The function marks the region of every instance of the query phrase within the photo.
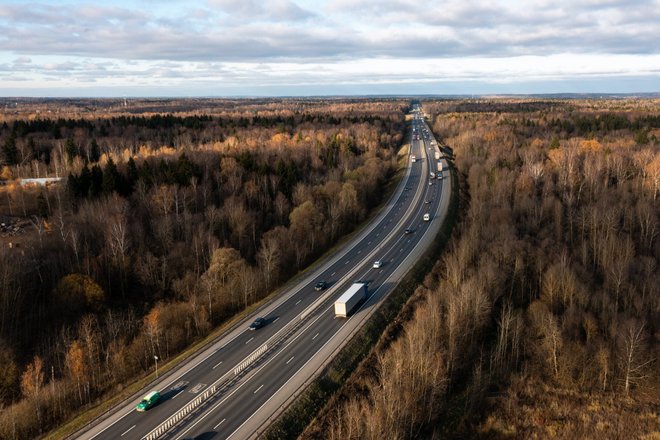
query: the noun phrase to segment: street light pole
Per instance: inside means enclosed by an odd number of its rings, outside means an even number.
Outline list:
[[[156,378],[158,378],[158,359],[159,359],[157,355],[154,355],[155,364]]]

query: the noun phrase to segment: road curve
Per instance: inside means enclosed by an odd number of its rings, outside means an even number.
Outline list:
[[[426,124],[415,116],[413,124],[421,138],[411,140],[411,153],[421,159],[410,165],[395,193],[377,217],[360,233],[323,264],[275,300],[264,306],[229,332],[132,399],[114,409],[76,437],[83,439],[141,439],[159,427],[167,419],[209,391],[214,383],[223,385],[177,425],[157,438],[196,439],[242,439],[256,437],[328,362],[373,312],[380,303],[430,245],[440,228],[448,209],[451,187],[446,161],[443,180],[429,179],[429,172],[436,169],[435,153],[437,149]],[[347,319],[335,318],[332,303],[349,285],[358,280],[369,283],[369,296],[366,302]],[[159,389],[163,397],[160,403],[147,412],[139,413],[134,409],[140,397],[152,389]],[[257,316],[265,317],[268,325],[256,331],[247,331],[248,324]],[[320,278],[330,283],[327,290],[317,293],[313,286]],[[378,270],[372,267],[374,259],[385,262]],[[431,222],[422,221],[425,213],[430,213]]]

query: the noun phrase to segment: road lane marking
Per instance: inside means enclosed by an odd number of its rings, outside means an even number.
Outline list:
[[[127,430],[123,433],[120,435],[123,436],[129,432],[137,426],[135,425],[132,426],[132,427]]]
[[[319,334],[320,333],[316,333],[313,337],[312,340],[314,340]]]
[[[337,273],[335,272],[334,272],[330,275],[333,276]]]
[[[253,393],[254,394],[255,394],[264,386],[263,384],[259,386]]]
[[[215,425],[213,429],[216,429],[226,421],[226,418],[225,418],[216,425]]]
[[[246,343],[246,345],[254,339],[254,337],[252,337],[247,341],[246,341],[245,345]]]
[[[293,356],[286,362],[286,366],[287,365],[293,360],[295,356]]]
[[[170,389],[176,390],[179,390],[184,388],[189,382],[187,381],[181,381],[177,383]]]
[[[177,396],[183,392],[183,390],[181,390],[177,392],[172,398],[173,399],[177,397]]]
[[[244,385],[248,384],[251,378],[248,378],[246,381],[242,382],[219,402],[204,413],[186,429],[182,433],[176,437],[176,440],[180,440],[197,425],[205,419],[209,415],[241,389]],[[329,310],[333,308],[332,304],[324,310],[305,327],[301,331],[298,335],[297,335],[283,347],[281,351],[277,352],[260,367],[255,371],[255,375],[268,366],[280,354],[288,347],[292,344],[308,330]],[[233,436],[233,432],[227,439]],[[325,342],[324,347],[329,343]],[[242,427],[246,422],[240,425]],[[272,396],[267,400],[270,401]],[[310,362],[308,360],[305,365]]]
[[[198,393],[207,385],[204,383],[199,383],[188,392],[196,394]]]
[[[273,323],[277,322],[280,318],[281,317],[277,317],[273,322]]]
[[[294,304],[297,305],[303,300],[299,299],[301,300],[299,300]]]
[[[219,362],[212,368],[215,369],[224,362],[222,361]]]

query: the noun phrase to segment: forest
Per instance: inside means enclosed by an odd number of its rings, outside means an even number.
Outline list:
[[[658,326],[660,319],[660,242],[660,101],[647,99],[580,100],[483,99],[422,101],[424,110],[430,115],[435,136],[455,153],[453,167],[461,179],[461,219],[449,248],[416,290],[417,309],[395,340],[372,354],[299,438],[303,439],[538,438],[657,438],[660,431],[659,411]]]
[[[153,372],[155,355],[165,362],[271,292],[325,252],[383,201],[383,186],[398,168],[397,153],[402,144],[409,101],[384,99],[286,100],[137,100],[123,103],[109,100],[22,100],[0,112],[0,425],[0,439],[34,439],[119,391],[131,382]],[[46,186],[23,183],[45,177],[62,179]]]

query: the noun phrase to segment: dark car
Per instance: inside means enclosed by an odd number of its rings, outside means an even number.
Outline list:
[[[261,328],[265,326],[266,325],[266,321],[265,318],[259,317],[257,318],[256,318],[254,322],[249,326],[249,330],[253,331]]]
[[[325,281],[321,280],[322,281],[318,281],[315,285],[315,290],[317,291],[321,291],[325,289],[327,285],[327,284]]]
[[[413,232],[412,229],[408,228],[406,228],[404,232],[404,234],[411,234]]]

